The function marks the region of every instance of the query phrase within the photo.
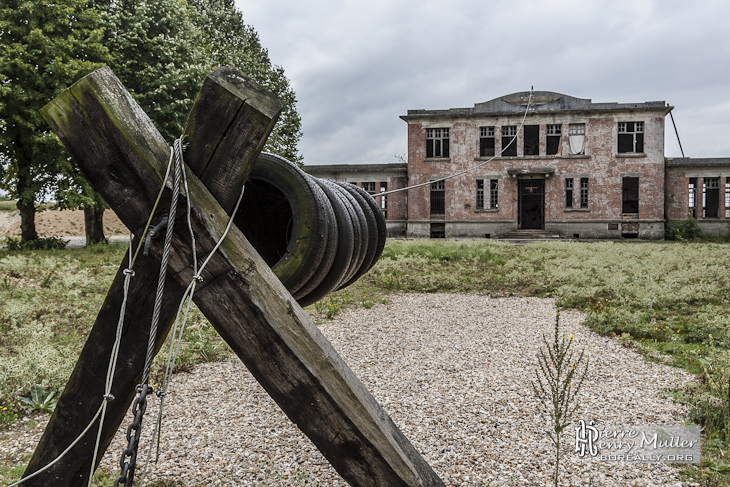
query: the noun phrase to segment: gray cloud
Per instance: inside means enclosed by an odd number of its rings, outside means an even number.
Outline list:
[[[409,109],[465,107],[535,86],[536,90],[555,91],[600,102],[636,102],[664,100],[672,105],[687,157],[730,157],[730,122],[727,116],[730,100],[726,89],[730,78],[730,35],[726,29],[730,3],[713,0],[697,4],[675,1],[477,1],[473,0],[431,1],[351,1],[237,0],[245,21],[255,27],[273,62],[284,67],[297,93],[304,134],[300,147],[307,164],[395,162],[394,155],[406,152],[406,124],[397,117]],[[667,156],[681,155],[668,118],[666,138]]]

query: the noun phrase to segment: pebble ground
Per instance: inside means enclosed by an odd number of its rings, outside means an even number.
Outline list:
[[[554,468],[555,450],[547,435],[548,420],[532,391],[537,352],[544,332],[550,339],[556,311],[554,300],[534,298],[495,298],[470,294],[403,294],[389,297],[389,303],[344,310],[333,320],[320,323],[320,329],[447,486],[550,486]],[[347,485],[307,438],[285,416],[237,359],[198,366],[190,373],[176,373],[165,407],[160,462],[149,466],[148,480],[182,480],[189,486],[203,485],[228,486],[343,486]],[[689,373],[645,359],[616,340],[595,334],[581,324],[584,314],[563,310],[560,321],[565,332],[574,335],[573,344],[590,356],[589,372],[579,396],[575,419],[594,420],[600,425],[682,424],[686,418],[686,409],[670,400],[666,391],[693,379]],[[682,486],[676,469],[669,465],[648,463],[628,464],[581,458],[573,452],[575,434],[570,426],[566,431],[561,461],[561,486]],[[121,431],[102,460],[104,469],[116,470],[123,446]],[[37,433],[16,441],[16,448],[23,449],[37,440]],[[146,435],[150,434],[157,403],[153,402],[148,410]]]

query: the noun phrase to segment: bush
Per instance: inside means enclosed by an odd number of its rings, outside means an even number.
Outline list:
[[[696,219],[694,218],[689,218],[685,220],[673,221],[668,222],[664,237],[668,240],[686,241],[697,239],[702,237],[703,233]]]
[[[69,242],[58,237],[43,237],[23,242],[20,237],[14,238],[9,236],[6,241],[7,249],[11,251],[30,250],[63,250]]]

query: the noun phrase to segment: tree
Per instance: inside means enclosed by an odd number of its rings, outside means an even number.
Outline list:
[[[186,118],[204,78],[212,70],[201,31],[193,24],[191,12],[185,0],[115,0],[110,3],[105,21],[107,25],[106,42],[112,55],[111,68],[127,89],[152,120],[162,135],[171,143],[182,134]]]
[[[5,162],[0,171],[0,187],[18,200],[17,206],[21,216],[21,241],[26,242],[38,238],[35,226],[35,203],[56,189],[62,169],[68,162],[68,154],[37,111],[77,79],[99,67],[108,54],[101,41],[103,34],[99,12],[86,0],[58,0],[54,2],[41,2],[25,0],[3,0],[0,4],[0,130],[0,153]]]
[[[271,64],[266,48],[262,47],[258,35],[252,27],[245,24],[241,12],[235,8],[234,0],[189,0],[194,12],[193,21],[202,32],[212,60],[216,66],[229,65],[241,70],[267,89],[277,95],[283,102],[282,113],[268,140],[264,150],[277,154],[301,165],[302,157],[298,152],[297,145],[301,137],[301,119],[296,110],[296,98],[282,67]]]

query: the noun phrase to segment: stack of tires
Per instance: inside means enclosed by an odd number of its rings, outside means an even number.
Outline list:
[[[253,165],[235,223],[301,306],[306,306],[320,300],[333,291],[347,287],[368,271],[378,260],[383,250],[386,237],[386,223],[379,206],[371,195],[356,185],[312,177],[287,160],[269,153],[262,153]]]

